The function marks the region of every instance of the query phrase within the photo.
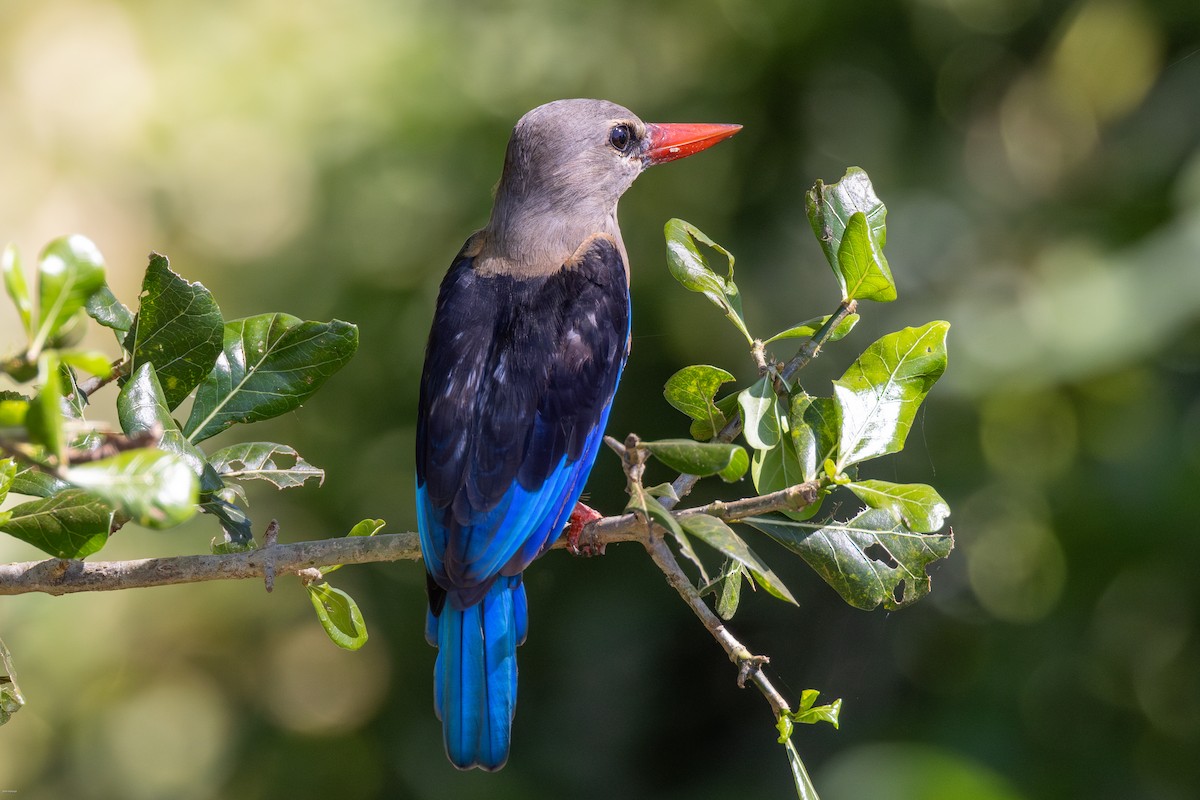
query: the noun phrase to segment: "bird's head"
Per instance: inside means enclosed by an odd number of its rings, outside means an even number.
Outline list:
[[[613,213],[620,197],[646,167],[691,155],[735,134],[742,126],[719,124],[667,124],[645,123],[626,108],[604,100],[571,99],[551,102],[527,112],[515,126],[508,147],[503,175],[497,190],[497,201],[531,206],[537,212],[574,214]]]

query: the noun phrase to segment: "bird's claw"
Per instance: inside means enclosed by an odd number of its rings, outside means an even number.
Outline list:
[[[595,556],[604,554],[605,546],[597,542],[590,536],[581,542],[583,530],[589,523],[603,518],[599,512],[580,502],[575,507],[568,521],[566,533],[568,552],[578,556]]]

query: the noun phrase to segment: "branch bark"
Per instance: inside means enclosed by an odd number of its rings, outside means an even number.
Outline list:
[[[56,595],[90,591],[108,591],[218,580],[261,579],[337,564],[353,564],[420,559],[419,535],[408,532],[367,537],[349,537],[270,545],[247,552],[216,555],[193,555],[111,562],[87,562],[78,560],[56,559],[0,565],[0,596],[39,592]],[[775,493],[728,502],[717,502],[676,512],[680,518],[706,512],[729,522],[777,510],[801,508],[815,498],[816,484],[801,484]],[[617,542],[634,541],[646,543],[649,538],[645,523],[630,513],[598,519],[585,527],[579,538],[580,545],[598,548]],[[555,548],[566,548],[562,539]]]

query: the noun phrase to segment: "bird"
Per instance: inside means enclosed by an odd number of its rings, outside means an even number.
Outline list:
[[[545,103],[522,116],[511,133],[488,224],[465,241],[440,285],[420,382],[416,450],[416,502],[420,543],[427,575],[426,640],[438,650],[434,671],[435,707],[449,760],[460,769],[498,770],[508,759],[517,688],[516,647],[525,641],[529,620],[523,571],[558,540],[580,497],[599,448],[630,345],[629,261],[617,221],[617,202],[645,168],[689,156],[737,133],[740,124],[646,124],[628,109],[604,100],[570,99]]]

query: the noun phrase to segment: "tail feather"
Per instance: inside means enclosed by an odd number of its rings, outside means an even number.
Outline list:
[[[445,746],[450,760],[461,769],[480,767],[486,770],[500,769],[508,758],[511,726],[515,710],[517,679],[515,648],[523,638],[527,617],[524,589],[518,577],[498,579],[481,602],[464,609],[457,609],[447,601],[436,618],[439,653],[435,667],[435,702],[438,716],[442,720]]]

